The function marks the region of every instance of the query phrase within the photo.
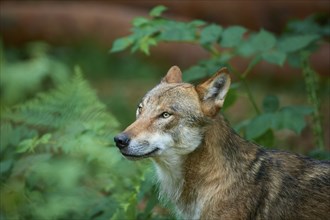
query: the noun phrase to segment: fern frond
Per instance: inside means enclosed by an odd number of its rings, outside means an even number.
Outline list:
[[[106,109],[105,105],[99,101],[95,92],[82,77],[78,70],[72,80],[68,81],[54,90],[46,93],[39,94],[36,98],[21,105],[12,108],[3,112],[1,119],[16,124],[21,124],[40,130],[39,134],[26,140],[17,145],[17,152],[23,153],[43,145],[43,150],[68,153],[77,151],[80,155],[85,156],[91,153],[90,158],[97,158],[98,153],[102,147],[112,142],[112,137],[118,124],[116,120]],[[51,134],[51,138],[41,142],[39,141],[42,135],[47,133]]]
[[[70,124],[79,122],[80,123],[87,127],[95,126],[95,122],[100,123],[103,125],[107,122],[111,123],[112,127],[114,127],[118,124],[115,119],[106,110],[106,106],[99,101],[95,93],[81,75],[77,73],[72,80],[69,81],[60,86],[56,89],[50,92],[40,94],[34,99],[22,105],[17,106],[3,113],[2,118],[11,120],[18,123],[22,123],[34,126],[39,126],[58,129],[59,128],[66,127]]]

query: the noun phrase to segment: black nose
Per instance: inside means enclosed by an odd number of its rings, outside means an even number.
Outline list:
[[[128,146],[130,142],[130,139],[128,135],[124,133],[122,133],[118,134],[118,135],[114,137],[114,141],[115,141],[117,147],[119,148],[123,148]]]

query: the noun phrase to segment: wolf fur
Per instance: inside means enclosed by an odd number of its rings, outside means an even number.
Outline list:
[[[218,113],[222,106],[227,92],[230,86],[230,79],[227,69],[222,68],[212,77],[197,86],[182,82],[180,69],[174,65],[168,72],[159,85],[147,93],[137,108],[137,120],[123,132],[115,137],[115,141],[121,152],[128,159],[152,158],[156,167],[160,188],[160,195],[171,200],[175,205],[178,215],[184,219],[277,219],[294,219],[301,220],[330,219],[330,161],[317,161],[300,155],[274,150],[266,150],[242,138],[232,130],[222,115]]]

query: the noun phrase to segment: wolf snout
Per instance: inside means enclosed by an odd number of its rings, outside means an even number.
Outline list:
[[[123,133],[122,133],[118,134],[118,135],[114,137],[114,142],[115,142],[117,147],[121,149],[126,147],[128,146],[130,142],[130,138],[127,134]]]

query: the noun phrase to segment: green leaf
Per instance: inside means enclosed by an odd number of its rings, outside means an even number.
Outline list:
[[[122,51],[124,50],[131,45],[134,41],[132,36],[130,36],[121,38],[115,40],[110,51],[112,53]]]
[[[230,60],[230,56],[226,56],[225,54],[220,57],[215,57],[211,59],[205,60],[203,60],[198,64],[204,67],[208,76],[210,76],[217,72],[218,71],[220,67],[224,67],[227,66],[228,60],[229,58]]]
[[[150,54],[149,49],[150,46],[155,46],[157,43],[157,41],[153,38],[146,37],[142,39],[141,40],[139,43],[139,47],[141,51],[147,55],[149,55]]]
[[[269,113],[277,111],[279,108],[279,101],[277,97],[273,95],[269,95],[265,97],[263,101],[263,108],[265,112]]]
[[[276,43],[276,39],[275,36],[271,33],[265,30],[262,30],[254,36],[251,43],[253,47],[257,50],[262,51],[266,51],[274,47]]]
[[[294,52],[302,49],[306,47],[312,43],[316,41],[320,38],[320,36],[315,34],[311,34],[307,35],[293,36],[286,37],[282,39],[278,42],[278,47],[280,51],[285,52]]]
[[[268,129],[266,132],[259,136],[255,138],[254,139],[255,142],[265,147],[272,147],[274,144],[274,139],[275,139],[273,130],[272,129]]]
[[[245,41],[244,40],[236,50],[238,54],[244,57],[248,57],[256,53],[257,52],[255,48],[252,45],[251,41],[249,40]]]
[[[263,104],[264,108],[267,109],[267,112],[256,117],[246,122],[238,127],[239,130],[245,130],[245,135],[247,139],[252,139],[256,140],[267,134],[264,134],[270,130],[274,130],[289,129],[299,134],[306,125],[305,116],[311,113],[312,109],[308,107],[300,106],[288,106],[281,109],[277,111],[274,110],[278,108],[278,105],[275,97],[269,96]]]
[[[48,134],[44,134],[39,140],[40,145],[41,144],[45,144],[48,143],[52,136],[50,133],[46,133]]]
[[[160,5],[155,7],[150,11],[149,15],[152,17],[160,17],[162,13],[166,10],[167,10],[167,7],[163,6],[164,5]]]
[[[224,47],[232,47],[236,46],[240,43],[244,33],[247,31],[244,27],[238,26],[232,26],[225,29],[222,35],[221,46]]]
[[[162,25],[160,29],[161,29],[161,32],[159,36],[159,40],[168,41],[194,41],[196,38],[196,27],[195,27],[183,22],[169,21],[168,21]]]
[[[21,142],[17,147],[17,148],[16,152],[19,153],[23,153],[33,151],[36,146],[37,146],[38,142],[38,137],[35,137],[31,139],[26,139]]]
[[[305,116],[311,113],[312,113],[312,109],[308,107],[299,106],[288,106],[288,107],[281,108],[279,112],[277,112],[275,116],[276,120],[274,120],[273,128],[276,129],[282,129],[286,128],[292,130],[298,134],[300,134],[302,130],[306,125],[305,118]]]
[[[149,20],[143,17],[138,17],[134,18],[134,19],[132,23],[134,27],[140,27],[144,25],[149,23]]]
[[[0,164],[0,173],[2,177],[4,173],[10,170],[14,163],[14,160],[13,159],[9,159],[7,160],[1,161]]]
[[[206,24],[206,22],[202,20],[196,19],[198,20],[194,20],[189,23],[189,26],[198,27]]]
[[[200,66],[194,66],[188,69],[189,70],[184,71],[183,76],[184,81],[188,81],[189,82],[200,79],[206,76],[207,76],[206,69]]]
[[[34,151],[34,150],[37,146],[41,144],[45,144],[48,143],[51,138],[51,134],[48,133],[39,138],[37,137],[31,138],[33,139],[26,139],[24,140],[20,143],[19,144],[17,148],[17,153],[22,153],[30,151]]]
[[[225,67],[228,62],[228,61],[231,57],[224,54],[224,55],[220,57],[221,58],[217,57],[211,59],[205,60],[200,61],[197,66],[193,66],[184,72],[183,77],[185,81],[192,81],[204,78],[213,74],[220,68],[218,67]]]
[[[270,63],[276,64],[282,67],[285,62],[287,56],[286,53],[276,50],[269,50],[271,51],[267,51],[262,54],[262,59]]]
[[[237,93],[237,89],[239,86],[239,84],[237,83],[235,83],[230,86],[230,89],[227,94],[226,97],[224,104],[222,109],[225,110],[227,109],[235,103],[238,97]]]
[[[274,117],[272,113],[264,113],[266,114],[262,114],[252,119],[245,129],[246,129],[245,134],[247,139],[254,139],[264,134],[268,130],[272,128],[272,122],[274,119]]]
[[[310,16],[303,20],[295,20],[291,21],[287,24],[287,28],[289,32],[292,32],[296,34],[310,34],[312,33],[321,35],[325,37],[329,37],[330,33],[330,23],[329,16],[325,14],[315,14]]]
[[[221,26],[214,24],[210,24],[212,25],[207,26],[201,31],[200,42],[200,43],[204,45],[206,44],[210,44],[215,42],[218,41],[221,35],[222,31],[223,30]]]

